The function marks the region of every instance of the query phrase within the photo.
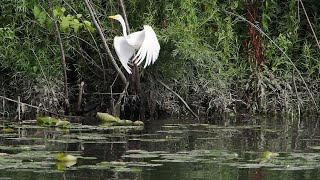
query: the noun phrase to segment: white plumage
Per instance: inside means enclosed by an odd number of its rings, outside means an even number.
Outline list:
[[[145,60],[144,68],[152,64],[157,60],[160,50],[160,46],[155,33],[151,26],[147,25],[144,25],[144,30],[132,33],[128,35],[127,34],[126,26],[124,21],[121,15],[109,16],[109,18],[117,20],[121,23],[123,31],[123,36],[116,36],[114,39],[114,47],[117,54],[121,63],[127,72],[130,74],[132,73],[131,69],[129,66],[129,62],[139,65]],[[138,51],[134,57],[133,56],[137,49]]]

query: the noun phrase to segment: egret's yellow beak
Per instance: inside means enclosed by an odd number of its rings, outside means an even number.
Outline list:
[[[115,19],[116,17],[116,15],[112,16],[108,16],[108,18]]]

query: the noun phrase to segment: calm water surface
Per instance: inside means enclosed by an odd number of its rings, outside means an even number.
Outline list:
[[[177,120],[170,119],[150,121],[146,123],[144,128],[131,127],[107,127],[96,125],[75,124],[67,129],[49,128],[25,123],[20,125],[6,121],[1,121],[0,146],[0,179],[127,179],[141,179],[145,180],[166,179],[275,179],[320,179],[320,139],[317,118],[296,119],[282,118],[275,119],[262,117],[238,121],[232,119],[208,123],[199,124],[195,121]],[[72,164],[58,162],[55,155],[59,152],[66,152],[77,157],[77,161]],[[277,157],[269,158],[265,161],[258,157],[267,150],[278,153]]]

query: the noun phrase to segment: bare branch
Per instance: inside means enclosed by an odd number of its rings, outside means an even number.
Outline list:
[[[104,46],[105,49],[114,67],[118,73],[119,73],[122,80],[125,85],[128,83],[126,78],[125,76],[120,69],[117,64],[113,56],[111,51],[108,46],[106,40],[99,24],[102,24],[97,22],[99,21],[96,17],[96,16],[93,11],[93,7],[90,5],[89,0],[84,0],[85,3],[93,21],[97,29]]]
[[[198,115],[194,112],[179,94],[174,91],[168,86],[158,79],[156,79],[157,81],[167,89],[173,93],[173,94],[179,98],[179,99],[185,106],[189,111],[190,112],[191,112],[193,116],[197,118],[198,121],[199,119]]]
[[[69,102],[68,88],[67,79],[67,69],[65,57],[65,53],[63,45],[63,42],[60,34],[60,30],[55,17],[54,14],[53,10],[53,6],[51,0],[48,0],[48,3],[50,8],[51,16],[52,16],[55,27],[56,34],[58,38],[60,47],[61,57],[61,64],[63,69],[64,79],[64,86],[65,100],[64,105],[65,103],[65,113],[68,114],[69,112],[70,105]]]
[[[303,3],[302,0],[299,0],[299,1],[301,5],[307,20],[311,30],[316,41],[318,47],[320,50],[320,45],[318,39],[314,30],[308,16]]]

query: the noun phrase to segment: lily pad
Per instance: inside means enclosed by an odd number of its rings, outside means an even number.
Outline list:
[[[101,120],[105,122],[118,122],[116,121],[121,120],[117,117],[115,117],[107,113],[105,113],[97,112],[97,117]]]
[[[145,153],[141,153],[143,154],[129,154],[121,156],[124,158],[139,159],[145,159],[156,158],[160,156],[156,154]]]
[[[57,160],[58,160],[62,162],[77,161],[77,157],[73,156],[73,155],[61,152],[59,154],[58,152],[56,156]]]
[[[75,161],[63,161],[59,162],[56,164],[57,168],[57,169],[61,171],[62,170],[64,170],[71,167],[72,166],[73,166],[77,163],[76,159]]]

